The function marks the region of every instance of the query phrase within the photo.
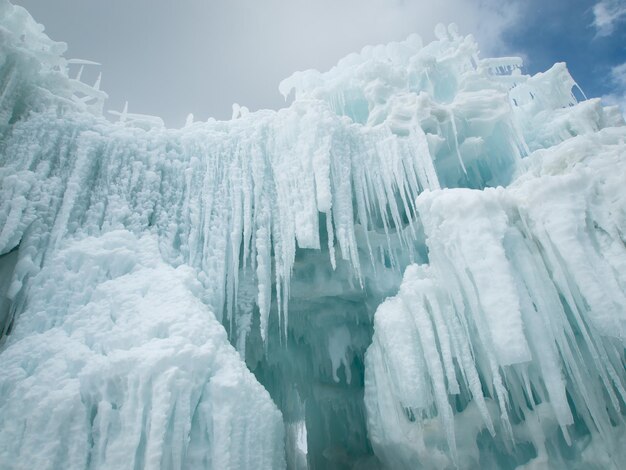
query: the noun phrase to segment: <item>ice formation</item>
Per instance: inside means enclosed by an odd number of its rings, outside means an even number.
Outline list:
[[[617,108],[603,108],[597,98],[578,102],[576,85],[563,63],[532,77],[522,74],[519,58],[480,59],[474,39],[439,25],[436,41],[424,46],[418,37],[349,55],[328,72],[298,72],[280,84],[281,93],[295,97],[285,110],[252,112],[235,104],[231,121],[195,122],[191,115],[183,129],[167,129],[160,118],[121,111],[113,124],[102,115],[106,93],[82,80],[90,61],[64,59],[64,45],[50,40],[24,9],[0,0],[0,429],[0,468],[339,468],[622,468],[625,461],[626,356],[626,127]]]

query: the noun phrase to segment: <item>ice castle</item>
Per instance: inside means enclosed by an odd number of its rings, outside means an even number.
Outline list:
[[[106,93],[81,79],[81,70],[91,63],[64,58],[65,45],[51,40],[23,8],[0,0],[0,469],[381,469],[622,469],[626,464],[626,127],[620,110],[583,97],[563,63],[531,77],[522,73],[520,58],[481,58],[473,37],[460,35],[454,25],[436,28],[437,41],[424,45],[418,36],[348,55],[328,72],[300,71],[279,84],[282,94],[296,97],[284,110],[250,112],[236,105],[232,121],[188,122],[183,129],[166,129],[159,118],[122,112],[114,123],[102,116]]]

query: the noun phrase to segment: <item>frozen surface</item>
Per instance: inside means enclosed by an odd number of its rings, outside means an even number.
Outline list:
[[[626,193],[624,189],[626,128],[618,108],[603,108],[598,99],[584,100],[564,63],[531,77],[523,74],[519,57],[481,59],[473,38],[439,25],[435,42],[424,45],[418,35],[386,46],[365,47],[326,72],[300,71],[279,84],[282,93],[295,99],[285,110],[253,112],[234,104],[232,120],[195,122],[191,115],[183,129],[166,129],[159,118],[121,110],[113,124],[101,115],[106,94],[83,78],[94,62],[64,58],[65,45],[51,41],[25,10],[0,0],[0,368],[0,463],[11,468],[406,468],[484,467],[621,468],[624,463],[626,300]]]
[[[22,300],[27,305],[2,348],[0,455],[1,468],[73,469],[84,468],[134,469],[139,468],[225,468],[278,468],[285,463],[282,451],[283,424],[280,412],[229,343],[225,331],[197,296],[200,286],[190,268],[166,266],[160,259],[156,240],[150,234],[140,238],[123,229],[100,236],[66,241],[29,283],[29,290]]]
[[[428,468],[510,466],[510,462],[534,468],[621,468],[626,460],[623,407],[626,399],[624,357],[626,330],[625,264],[626,202],[622,186],[626,169],[624,131],[614,128],[568,140],[547,151],[535,152],[525,162],[526,169],[510,187],[483,190],[451,189],[422,193],[417,199],[417,207],[426,235],[430,263],[407,267],[398,295],[385,301],[376,312],[374,341],[366,356],[366,398],[371,436],[377,455],[392,468],[414,468],[417,462]]]

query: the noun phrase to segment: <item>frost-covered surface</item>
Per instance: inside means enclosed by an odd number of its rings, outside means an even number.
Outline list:
[[[622,189],[626,172],[624,131],[613,127],[590,136],[575,137],[545,152],[536,152],[525,161],[528,170],[506,189],[457,189],[421,193],[416,202],[427,238],[429,265],[412,265],[406,270],[398,295],[385,301],[376,312],[374,340],[366,358],[366,403],[369,413],[369,428],[375,448],[390,468],[413,468],[418,461],[427,468],[505,466],[504,455],[530,467],[597,468],[620,468],[626,460],[623,415],[625,392],[624,345],[626,338],[626,251],[623,244],[626,231],[626,195]]]
[[[91,63],[63,58],[64,45],[50,41],[24,10],[0,0],[0,367],[9,373],[0,377],[0,460],[16,468],[292,468],[335,468],[484,466],[619,467],[623,463],[626,312],[626,193],[623,188],[626,129],[617,108],[602,108],[598,99],[576,102],[576,86],[563,63],[532,77],[521,74],[518,58],[481,59],[472,37],[459,36],[454,27],[437,27],[437,41],[424,46],[416,35],[401,43],[365,48],[326,72],[299,72],[281,83],[280,91],[296,98],[285,110],[252,112],[235,105],[232,121],[188,122],[182,130],[165,129],[159,118],[121,112],[115,124],[101,116],[105,93],[81,81],[81,69]]]
[[[122,230],[65,242],[30,282],[24,301],[26,305],[2,349],[0,459],[3,468],[71,469],[88,468],[132,469],[139,468],[280,468],[284,463],[282,451],[282,417],[265,390],[252,375],[229,342],[223,328],[196,296],[201,287],[188,267],[171,268],[161,261],[156,241],[148,235],[141,238]]]

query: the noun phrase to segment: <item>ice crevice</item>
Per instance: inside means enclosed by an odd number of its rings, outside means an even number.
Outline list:
[[[437,27],[437,40],[425,45],[416,34],[401,42],[369,47],[346,57],[328,72],[299,71],[279,84],[280,92],[295,98],[285,109],[255,111],[234,104],[232,120],[199,122],[190,116],[182,129],[167,129],[160,118],[122,110],[114,123],[102,117],[106,94],[97,81],[83,79],[94,62],[64,58],[65,45],[51,40],[24,9],[0,0],[0,368],[0,466],[13,469],[102,468],[314,468],[621,468],[624,462],[626,389],[626,194],[623,185],[626,127],[619,111],[593,98],[579,102],[572,92],[577,86],[563,63],[533,77],[523,74],[521,58],[480,58],[473,36],[461,36],[454,25]]]

